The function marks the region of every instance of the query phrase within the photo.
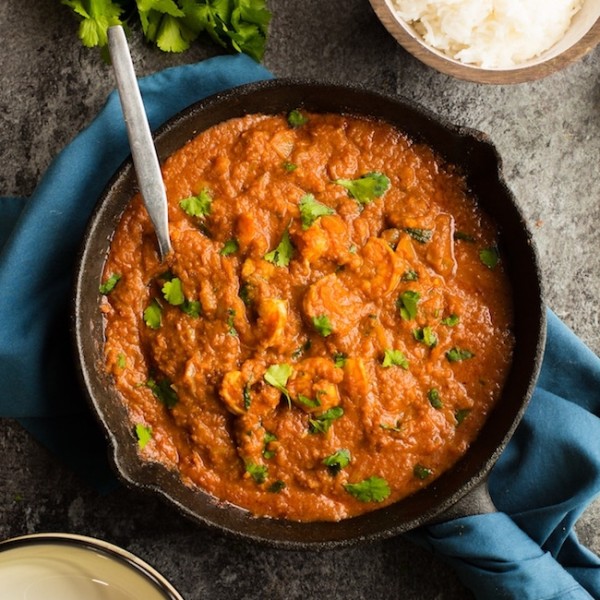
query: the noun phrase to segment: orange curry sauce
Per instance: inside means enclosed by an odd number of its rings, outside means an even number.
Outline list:
[[[177,470],[184,481],[254,514],[305,521],[344,519],[396,501],[429,484],[463,455],[500,395],[513,351],[511,291],[497,249],[495,228],[470,197],[463,178],[425,146],[416,144],[387,123],[344,115],[299,113],[288,115],[253,115],[231,120],[207,130],[176,152],[163,167],[174,251],[166,264],[160,264],[153,229],[138,195],[126,209],[114,237],[103,278],[118,283],[104,296],[106,363],[127,408],[142,456]]]

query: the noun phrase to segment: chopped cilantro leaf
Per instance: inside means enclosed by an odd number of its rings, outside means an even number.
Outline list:
[[[456,410],[455,414],[456,426],[458,427],[467,417],[470,413],[472,409],[466,408],[462,408],[464,409],[460,409]]]
[[[271,483],[267,489],[268,492],[273,493],[278,493],[285,489],[286,485],[284,481],[280,480],[275,480],[272,484]]]
[[[420,243],[426,243],[430,241],[432,237],[432,230],[417,228],[408,227],[403,230],[410,235],[414,239]]]
[[[265,482],[268,475],[268,467],[264,465],[258,465],[252,462],[247,462],[245,465],[245,470],[257,484],[261,484]]]
[[[180,305],[180,309],[186,314],[192,317],[196,318],[200,316],[201,312],[201,305],[199,301],[192,301],[185,299],[184,300],[183,304]]]
[[[160,304],[156,298],[154,298],[148,307],[144,310],[143,317],[146,325],[152,329],[157,329],[161,326],[162,318],[162,308]]]
[[[300,393],[297,397],[297,401],[302,405],[307,407],[308,408],[316,408],[320,406],[321,404],[318,398],[312,399]]]
[[[453,327],[458,324],[460,320],[459,316],[453,313],[440,321],[445,325],[451,327]]]
[[[185,300],[183,292],[181,280],[178,278],[174,278],[169,281],[165,282],[162,288],[162,292],[165,299],[168,303],[174,306],[179,306],[183,304]]]
[[[405,282],[409,282],[418,280],[418,274],[415,270],[409,269],[402,274],[401,279],[401,280]]]
[[[309,420],[309,432],[313,434],[320,433],[327,433],[333,422],[343,416],[344,412],[342,407],[337,406],[331,408],[323,413]]]
[[[322,462],[328,469],[331,474],[336,475],[339,471],[349,465],[351,461],[351,452],[347,449],[341,449],[323,459]]]
[[[468,350],[457,347],[453,347],[444,354],[449,362],[457,362],[469,359],[474,357],[474,353]]]
[[[277,441],[276,435],[270,432],[266,431],[263,439],[264,445],[262,454],[265,459],[271,459],[276,455],[276,450],[270,447],[270,443]]]
[[[313,325],[316,331],[324,337],[327,337],[334,331],[327,315],[319,315],[313,317],[312,320]]]
[[[428,391],[427,396],[430,403],[433,408],[437,409],[441,409],[443,406],[440,396],[439,391],[435,388],[433,388]]]
[[[421,295],[417,292],[412,290],[408,290],[401,293],[396,301],[396,305],[400,312],[401,318],[405,320],[410,320],[415,318],[417,313],[417,305]]]
[[[428,326],[427,326],[413,330],[413,335],[416,340],[432,348],[436,346],[438,341],[438,338],[434,331]]]
[[[381,502],[387,498],[391,492],[388,484],[386,480],[380,477],[372,476],[358,483],[348,483],[344,485],[345,490],[361,502]]]
[[[104,295],[109,294],[115,287],[121,278],[121,275],[115,273],[110,275],[110,276],[104,283],[99,286],[99,292]]]
[[[488,268],[492,270],[496,267],[499,261],[499,255],[497,247],[491,247],[483,249],[479,252],[479,256],[482,263]]]
[[[399,350],[389,349],[385,349],[382,364],[383,367],[399,366],[406,370],[409,368],[409,364],[404,354]]]
[[[334,180],[334,183],[343,187],[348,191],[348,195],[354,199],[360,204],[367,204],[384,195],[389,188],[390,184],[389,178],[384,174],[377,172],[372,172],[361,176],[356,179],[352,179],[342,178]]]
[[[395,425],[393,425],[382,423],[381,422],[380,427],[384,430],[397,432],[401,432],[401,422],[398,420]]]
[[[152,431],[151,427],[139,423],[135,425],[135,434],[138,441],[138,446],[140,450],[143,450],[152,437]]]
[[[234,337],[238,335],[237,331],[235,328],[235,324],[234,322],[236,314],[236,310],[229,308],[227,312],[227,319],[226,323],[228,327],[228,334]]]
[[[178,397],[174,388],[173,388],[169,379],[165,378],[159,381],[151,378],[146,383],[146,385],[152,392],[157,399],[168,408],[173,408],[178,402]]]
[[[119,353],[117,357],[117,366],[122,369],[126,367],[127,362],[126,361],[126,357],[123,353]]]
[[[179,204],[186,214],[193,217],[198,217],[202,218],[209,215],[211,211],[212,197],[210,193],[207,189],[203,189],[197,196],[191,196],[180,201]]]
[[[299,204],[302,226],[304,230],[308,229],[318,218],[322,216],[331,215],[335,213],[334,209],[323,204],[317,201],[312,194],[306,194],[301,197]]]
[[[224,256],[228,256],[235,253],[239,250],[239,242],[235,239],[229,239],[224,243],[223,248],[219,251],[220,255]]]
[[[428,478],[433,474],[432,470],[422,465],[418,464],[413,467],[413,474],[419,479],[424,480]]]
[[[343,352],[334,352],[333,357],[334,365],[339,368],[341,368],[345,366],[348,357],[346,356],[348,355]]]
[[[474,242],[475,240],[474,236],[465,232],[461,231],[455,231],[453,235],[453,239],[459,241]]]
[[[266,382],[280,391],[290,403],[290,396],[286,386],[288,380],[292,373],[292,367],[285,363],[280,364],[273,364],[267,368],[263,377]]]
[[[298,109],[294,109],[288,113],[287,120],[289,125],[294,128],[300,127],[308,122],[308,118]]]
[[[252,304],[253,300],[253,295],[254,289],[252,285],[248,283],[244,283],[240,288],[238,294],[242,301],[243,301],[244,305],[248,306]]]
[[[288,267],[294,252],[294,248],[289,237],[289,231],[286,229],[279,244],[275,249],[264,256],[264,259],[280,267]]]
[[[287,161],[283,163],[283,168],[286,172],[290,173],[296,170],[298,166],[298,165],[295,164]]]

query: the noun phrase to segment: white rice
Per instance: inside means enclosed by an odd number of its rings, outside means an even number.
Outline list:
[[[413,26],[426,43],[459,61],[487,68],[501,68],[512,67],[534,58],[552,46],[562,38],[570,25],[573,15],[581,9],[583,0],[391,0],[399,17]]]

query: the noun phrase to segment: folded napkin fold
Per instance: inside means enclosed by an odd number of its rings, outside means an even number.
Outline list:
[[[462,518],[418,530],[409,537],[439,554],[455,568],[460,578],[479,598],[558,599],[600,598],[600,560],[578,542],[572,526],[600,489],[600,360],[549,311],[547,347],[539,383],[524,419],[490,477],[491,494],[501,512]],[[18,419],[33,435],[100,490],[109,490],[116,482],[106,460],[106,444],[77,385],[69,333],[69,311],[74,260],[90,213],[108,180],[130,152],[118,97],[114,91],[97,117],[57,156],[30,198],[0,198],[0,374],[0,416]],[[151,127],[155,128],[183,108],[211,94],[240,84],[272,77],[269,72],[244,55],[215,58],[196,64],[172,68],[139,80]]]

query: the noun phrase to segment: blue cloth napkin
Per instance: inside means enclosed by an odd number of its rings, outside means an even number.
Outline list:
[[[600,560],[578,542],[572,526],[600,488],[600,360],[549,311],[547,346],[539,384],[524,419],[489,479],[492,496],[501,512],[462,518],[418,530],[410,538],[438,553],[453,566],[463,582],[481,599],[509,598],[538,600],[600,598]],[[116,483],[106,460],[106,444],[76,383],[69,333],[69,302],[74,259],[93,206],[113,173],[129,153],[118,96],[113,92],[97,118],[58,155],[30,198],[0,198],[0,409],[0,416],[15,418],[68,465],[98,488],[108,490]],[[207,95],[247,82],[269,78],[271,74],[246,56],[217,57],[198,64],[167,69],[139,81],[152,129],[183,108]]]

